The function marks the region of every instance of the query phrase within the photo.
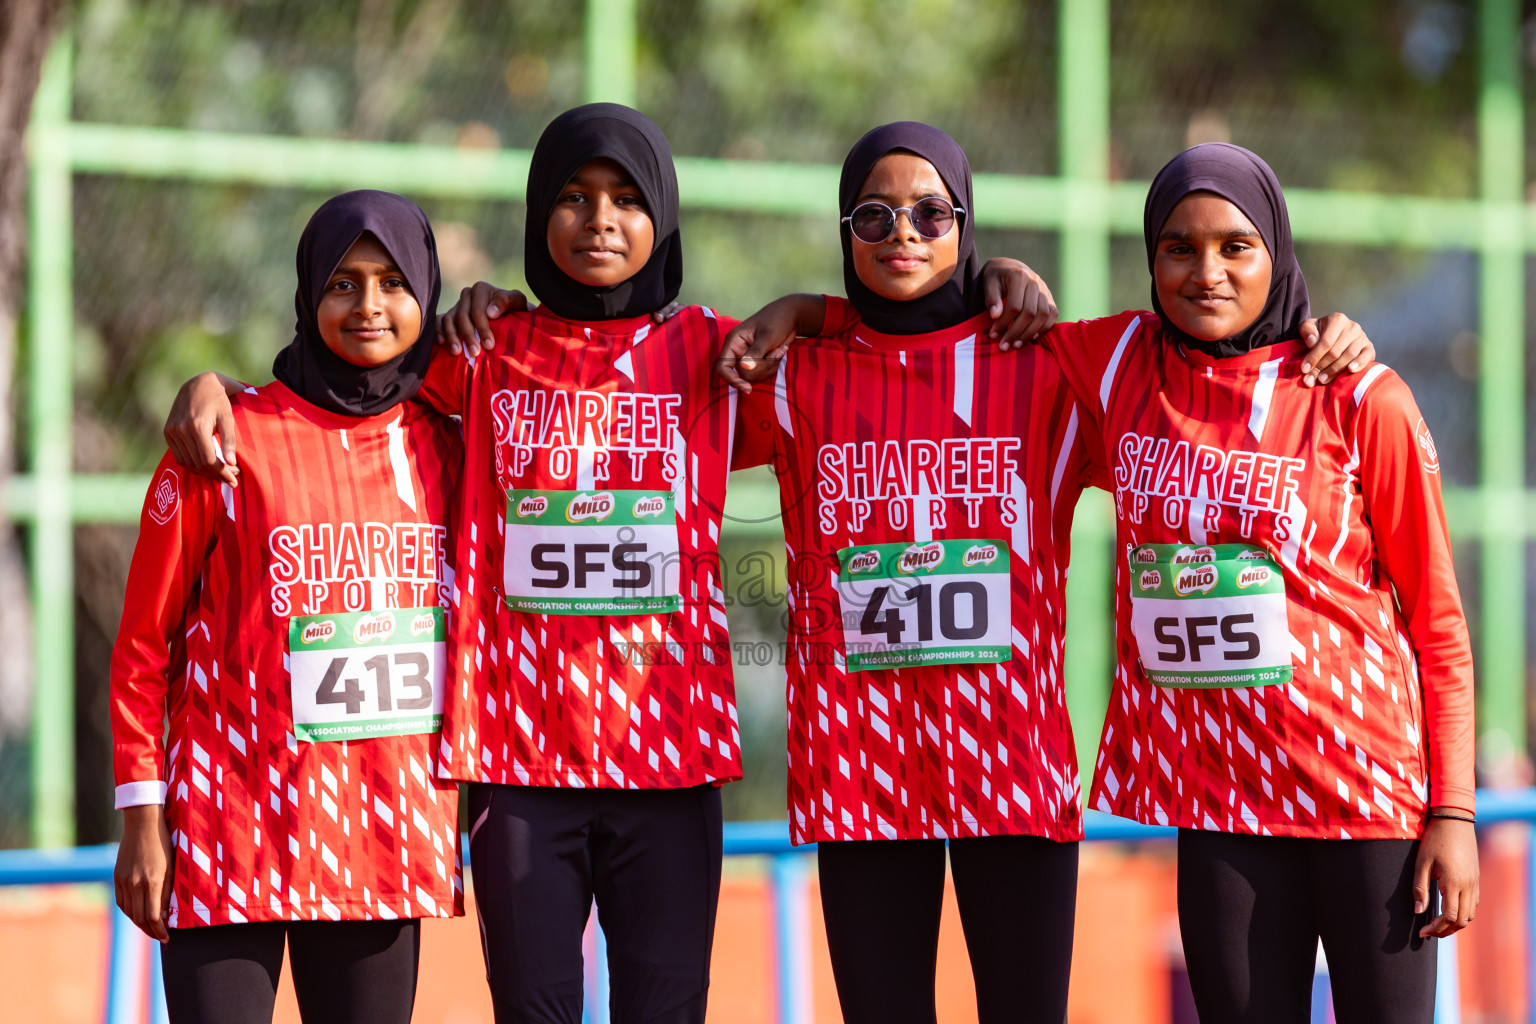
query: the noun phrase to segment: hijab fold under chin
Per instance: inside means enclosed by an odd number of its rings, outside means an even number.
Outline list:
[[[434,236],[425,214],[413,201],[396,194],[369,189],[340,194],[323,204],[312,216],[298,244],[295,338],[275,357],[273,375],[306,402],[335,413],[353,416],[374,416],[412,398],[420,387],[433,353],[440,279]],[[352,364],[331,351],[320,334],[316,312],[328,282],[347,252],[363,234],[372,234],[389,253],[421,307],[421,332],[414,344],[393,359],[374,368]]]
[[[1155,279],[1152,286],[1152,303],[1168,334],[1183,344],[1222,359],[1298,336],[1300,323],[1310,316],[1306,283],[1295,256],[1287,208],[1279,182],[1270,167],[1254,153],[1229,143],[1204,143],[1181,152],[1160,171],[1150,187],[1144,213],[1144,232],[1149,272],[1154,268],[1158,237],[1178,203],[1194,192],[1210,192],[1236,205],[1258,230],[1272,260],[1272,275],[1267,301],[1256,321],[1230,338],[1208,341],[1192,337],[1177,327],[1159,304]]]
[[[535,297],[557,315],[570,320],[609,320],[651,314],[676,299],[681,286],[683,269],[678,213],[678,185],[670,148],[663,132],[650,118],[624,105],[596,102],[574,108],[555,118],[542,133],[531,158],[526,198],[525,277]],[[547,240],[549,218],[570,178],[589,161],[606,158],[615,162],[626,171],[642,194],[655,231],[651,256],[636,274],[616,285],[599,288],[581,284],[562,271],[550,255]]]
[[[852,259],[853,240],[848,223],[840,224],[845,286],[849,300],[869,327],[884,334],[906,335],[928,333],[954,326],[981,312],[984,304],[979,276],[979,263],[974,244],[972,180],[969,163],[961,147],[943,130],[918,122],[896,122],[875,128],[862,137],[849,152],[842,169],[839,190],[840,217],[848,217],[857,203],[866,179],[881,158],[895,151],[909,152],[932,163],[949,190],[954,205],[966,211],[958,216],[955,230],[960,230],[958,261],[951,278],[933,292],[916,299],[904,301],[881,297],[859,280]]]

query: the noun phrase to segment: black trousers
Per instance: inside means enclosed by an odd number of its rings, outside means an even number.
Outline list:
[[[945,875],[945,840],[822,841],[817,847],[821,897],[832,965],[845,1024],[936,1024],[935,974]],[[1073,938],[1079,845],[1025,835],[948,840],[948,857],[974,979],[980,1024],[1062,1024],[1065,1020]]]
[[[1413,913],[1412,878],[1417,840],[1348,840],[1265,837],[1183,829],[1178,839],[1178,901],[1181,933],[1192,992],[1202,1021],[1242,1024],[1303,1024],[1308,1018],[1317,946],[1320,938],[1328,963],[1336,1017],[1340,1024],[1431,1024],[1435,999],[1436,941],[1419,939],[1418,932],[1433,916]]]
[[[170,1024],[271,1024],[286,940],[301,1017],[312,1024],[409,1024],[415,996],[420,944],[420,920],[406,919],[393,921],[348,921],[260,922],[170,929],[170,941],[162,947],[162,966]]]
[[[610,1013],[614,1024],[703,1024],[722,857],[722,813],[718,787],[662,790],[575,789],[478,784],[470,785],[471,870],[496,1024],[580,1024],[583,1001],[582,935],[594,900],[607,943],[611,990]]]

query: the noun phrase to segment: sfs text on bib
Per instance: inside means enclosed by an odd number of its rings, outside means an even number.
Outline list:
[[[680,550],[672,492],[666,491],[618,490],[605,491],[509,490],[504,565],[504,592],[508,606],[519,611],[552,614],[662,614],[680,610]]]
[[[1280,569],[1262,549],[1240,544],[1201,546],[1147,543],[1129,551],[1132,627],[1142,665],[1151,683],[1167,687],[1217,688],[1262,686],[1289,682],[1293,675],[1284,580]]]

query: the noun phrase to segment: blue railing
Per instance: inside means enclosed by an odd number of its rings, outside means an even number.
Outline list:
[[[727,856],[767,855],[773,930],[775,1020],[781,1024],[811,1024],[813,1019],[812,978],[808,889],[811,866],[805,855],[815,846],[791,847],[785,822],[734,822],[725,825],[724,851]],[[147,999],[154,1024],[167,1022],[158,961],[159,945],[146,939],[115,906],[111,918],[105,1024],[137,1024]],[[111,884],[117,847],[109,845],[53,851],[41,850],[0,850],[0,886],[70,884]],[[1478,791],[1479,826],[1521,821],[1536,826],[1536,793],[1536,789]],[[1115,842],[1165,841],[1174,837],[1175,829],[1146,825],[1092,811],[1086,814],[1085,830],[1088,841]],[[1436,1024],[1460,1024],[1457,1002],[1455,939],[1442,943]],[[1528,933],[1536,949],[1536,844],[1533,840],[1528,861],[1527,907]],[[605,961],[599,936],[592,993],[596,997],[606,992]],[[607,1024],[607,998],[590,998],[587,1019],[594,1024]],[[1536,1024],[1536,991],[1532,991],[1530,1024]],[[1535,961],[1527,973],[1527,985],[1536,981]]]

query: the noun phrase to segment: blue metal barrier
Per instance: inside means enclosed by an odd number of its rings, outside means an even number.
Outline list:
[[[724,855],[770,857],[768,878],[772,908],[775,1014],[778,1024],[812,1024],[813,1010],[808,889],[812,867],[805,855],[815,850],[815,845],[791,846],[786,822],[728,822],[724,828]],[[105,1024],[137,1024],[147,1001],[153,1024],[164,1024],[167,1020],[159,967],[159,948],[114,907],[112,912]],[[61,850],[0,850],[0,885],[111,884],[117,847],[109,845]],[[1477,795],[1480,827],[1506,822],[1536,823],[1536,790],[1480,790]],[[1084,815],[1087,841],[1135,843],[1173,839],[1177,831],[1172,828],[1146,825],[1090,810]],[[1435,1024],[1459,1024],[1460,1015],[1456,1000],[1456,945],[1453,940],[1440,945],[1440,995]],[[1528,866],[1528,933],[1536,950],[1536,839],[1534,835]],[[594,947],[597,972],[590,992],[607,993],[605,947],[599,930]],[[589,1008],[588,1019],[597,1024],[606,1020],[606,1006]],[[1536,1024],[1536,992],[1532,992],[1530,1024]],[[461,844],[467,866],[469,845],[467,839]],[[1535,958],[1527,982],[1536,982]]]

